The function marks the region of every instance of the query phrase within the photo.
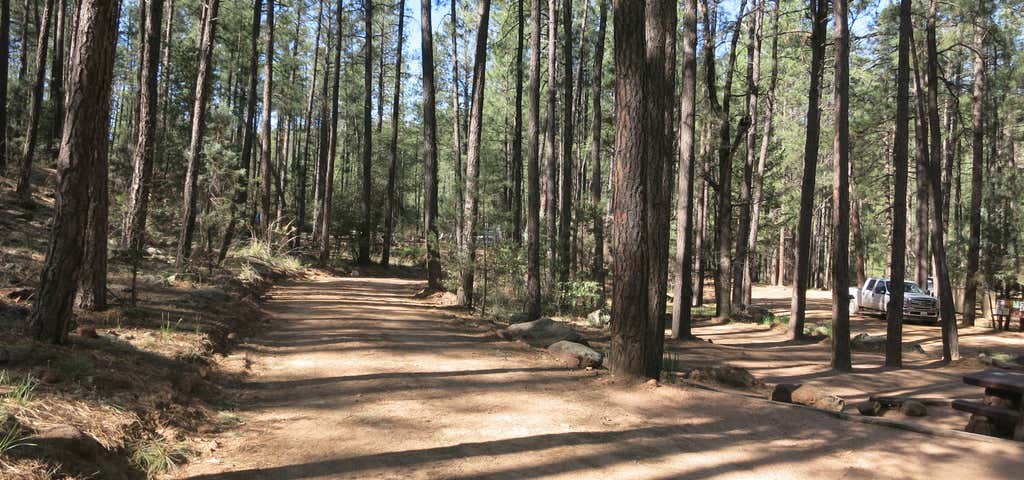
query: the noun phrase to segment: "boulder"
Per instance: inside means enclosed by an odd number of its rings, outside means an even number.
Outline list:
[[[514,324],[528,322],[530,319],[528,314],[523,312],[515,313],[510,315],[508,319],[510,324]]]
[[[903,403],[900,408],[900,412],[907,416],[922,417],[927,415],[927,407],[923,403],[912,400],[908,400]]]
[[[856,404],[856,407],[859,413],[866,416],[879,416],[883,414],[886,408],[880,402],[876,401],[867,401]]]
[[[577,343],[565,340],[554,343],[548,347],[549,352],[560,358],[565,360],[577,367],[583,368],[590,367],[599,367],[603,359],[603,354],[587,346]]]
[[[792,392],[801,386],[800,384],[792,384],[780,383],[775,386],[769,396],[769,400],[786,403],[792,403]]]
[[[55,450],[71,452],[85,459],[93,459],[105,452],[103,446],[95,439],[76,427],[69,425],[59,425],[38,432],[30,441],[41,447],[45,446]]]
[[[78,328],[77,332],[78,336],[85,338],[94,339],[100,338],[95,328],[83,326]]]
[[[866,333],[860,333],[851,340],[851,348],[854,350],[884,350],[886,343],[886,335],[870,335]]]
[[[773,390],[770,397],[771,400],[781,402],[799,404],[837,412],[842,411],[845,406],[845,401],[840,397],[815,387],[798,384],[777,384]]]
[[[582,336],[573,330],[569,324],[555,321],[546,317],[534,321],[515,324],[498,332],[499,337],[506,340],[521,340],[533,346],[544,348],[563,340],[577,343],[586,344]]]
[[[592,327],[599,328],[603,328],[610,324],[610,314],[600,309],[598,309],[588,314],[587,319],[587,323]]]
[[[684,377],[692,380],[716,383],[733,387],[746,389],[754,386],[758,383],[756,379],[748,370],[738,367],[727,365],[717,365],[719,366],[703,367],[693,369],[685,373]]]

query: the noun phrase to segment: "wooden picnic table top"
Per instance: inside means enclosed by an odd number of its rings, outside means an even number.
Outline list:
[[[968,374],[963,377],[963,381],[967,384],[988,388],[1011,391],[1019,393],[1024,393],[1024,374],[993,370],[980,372]]]

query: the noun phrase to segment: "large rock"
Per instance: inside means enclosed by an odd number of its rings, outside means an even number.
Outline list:
[[[556,356],[563,359],[576,366],[581,368],[590,367],[596,367],[600,366],[603,360],[603,355],[599,352],[587,346],[577,343],[563,340],[555,343],[548,347],[548,350]]]
[[[903,403],[900,408],[900,412],[907,416],[922,417],[927,415],[927,407],[922,403],[917,401],[909,400]]]
[[[610,324],[610,314],[600,309],[598,309],[588,314],[587,319],[587,323],[592,327],[599,328],[603,328]]]
[[[579,333],[575,332],[569,324],[555,321],[546,317],[534,321],[515,324],[498,332],[499,337],[508,340],[521,340],[533,346],[545,348],[560,341],[567,341],[585,344],[585,340]]]
[[[867,416],[879,416],[883,414],[886,408],[883,404],[877,401],[867,401],[856,404],[856,407],[860,414]]]
[[[799,404],[837,412],[842,411],[845,406],[845,401],[840,397],[818,388],[810,386],[798,384],[777,384],[773,390],[770,397],[771,400],[781,402]]]
[[[68,451],[86,459],[92,459],[103,453],[105,449],[97,440],[72,425],[59,425],[39,432],[30,440],[37,445],[49,447],[58,450]]]
[[[886,335],[870,335],[866,333],[860,333],[851,340],[851,346],[853,350],[884,350],[886,343]]]
[[[512,313],[508,318],[510,324],[515,324],[527,322],[531,319],[528,314],[524,312]]]
[[[684,376],[689,379],[699,381],[716,383],[733,387],[746,389],[757,385],[757,380],[748,370],[738,367],[727,365],[717,365],[719,366],[703,367],[690,370]]]

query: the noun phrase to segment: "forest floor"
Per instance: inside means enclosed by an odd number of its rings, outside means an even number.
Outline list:
[[[27,334],[27,317],[34,300],[48,240],[48,224],[52,215],[53,193],[44,179],[53,175],[53,171],[40,169],[35,182],[40,185],[29,207],[13,198],[13,180],[0,176],[0,479],[96,479],[141,478],[156,476],[189,457],[214,448],[204,437],[235,427],[240,422],[219,386],[246,375],[246,357],[232,354],[230,346],[250,332],[266,327],[257,301],[264,290],[275,281],[304,274],[299,260],[272,251],[267,245],[232,250],[223,266],[206,266],[184,274],[173,267],[173,236],[153,234],[138,268],[136,305],[131,305],[131,258],[111,241],[108,278],[109,309],[99,312],[76,311],[68,343],[58,346],[33,342]],[[171,222],[157,215],[152,222],[160,227]]]
[[[838,373],[830,369],[830,338],[794,342],[787,339],[787,329],[781,326],[737,322],[722,324],[705,321],[695,327],[692,333],[704,341],[669,342],[667,348],[682,364],[692,366],[727,364],[744,368],[766,384],[799,383],[821,387],[844,398],[850,411],[853,405],[874,395],[947,399],[980,397],[981,389],[963,383],[962,376],[967,373],[993,368],[979,360],[979,355],[1024,355],[1024,333],[1017,331],[996,331],[986,326],[959,327],[961,360],[948,364],[942,362],[941,327],[933,324],[905,323],[903,331],[904,369],[884,369],[884,354],[881,350],[855,349],[853,353],[854,373]],[[953,429],[963,429],[970,415],[949,408],[932,406],[926,417],[903,417],[892,411],[900,420]],[[753,303],[768,308],[778,317],[789,316],[791,288],[759,286],[753,289]],[[808,322],[828,326],[831,316],[831,291],[809,290],[808,295]],[[857,314],[851,317],[851,334],[886,335],[885,318]]]
[[[241,426],[215,436],[216,449],[173,473],[179,479],[445,478],[930,478],[1018,478],[1024,456],[1024,444],[935,436],[841,420],[823,413],[746,396],[678,385],[626,384],[602,370],[569,369],[558,359],[522,343],[498,340],[492,322],[466,316],[437,299],[413,299],[423,282],[394,278],[323,276],[312,280],[292,281],[272,289],[264,306],[271,325],[238,348],[252,363],[249,377],[229,386]],[[810,345],[801,362],[806,373],[777,366],[755,371],[758,375],[808,379],[822,377],[820,346]],[[701,326],[698,334],[740,340],[741,333]],[[910,368],[905,375],[929,375],[933,370]],[[750,323],[733,327],[752,330]],[[740,347],[716,346],[736,352]],[[859,367],[867,360],[858,354]]]

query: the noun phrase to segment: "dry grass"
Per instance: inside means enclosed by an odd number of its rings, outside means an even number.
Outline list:
[[[245,420],[223,410],[231,409],[231,401],[216,384],[244,374],[246,365],[238,365],[224,357],[235,338],[264,324],[256,302],[262,290],[274,280],[303,273],[303,265],[284,248],[258,242],[231,251],[223,267],[200,267],[184,275],[174,271],[167,238],[153,234],[153,244],[139,264],[136,305],[130,306],[131,265],[123,253],[112,249],[108,277],[111,307],[104,312],[76,312],[75,324],[84,335],[73,332],[67,346],[37,344],[25,337],[26,317],[32,300],[8,295],[15,291],[34,290],[44,258],[47,222],[51,214],[48,192],[42,189],[35,208],[27,211],[14,203],[6,185],[0,185],[0,353],[11,358],[0,361],[0,445],[8,445],[0,460],[0,479],[105,478],[71,469],[58,458],[35,455],[35,450],[20,444],[31,443],[31,435],[59,426],[73,426],[135,466],[135,473],[155,477],[186,461],[204,434],[237,427]]]

